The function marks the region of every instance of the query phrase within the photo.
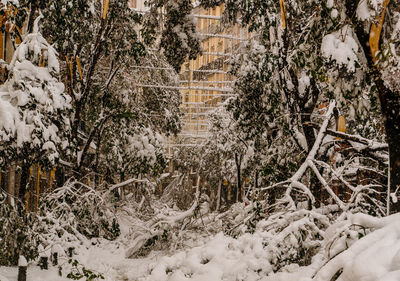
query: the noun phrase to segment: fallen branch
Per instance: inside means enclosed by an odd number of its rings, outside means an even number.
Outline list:
[[[300,181],[306,171],[309,167],[309,161],[313,161],[319,149],[328,126],[331,117],[333,113],[333,109],[335,108],[335,103],[333,100],[330,104],[323,123],[320,127],[320,130],[316,138],[316,140],[306,159],[294,175],[290,179],[286,180],[265,188],[260,189],[263,190],[267,190],[290,182],[290,188],[294,187],[301,190],[309,196],[310,200],[314,203],[315,199],[310,190],[303,184]]]
[[[126,252],[126,258],[132,258],[141,250],[148,240],[154,237],[163,235],[164,231],[170,229],[175,226],[179,223],[183,223],[186,218],[193,217],[197,208],[198,209],[200,192],[199,191],[199,182],[196,188],[196,194],[195,199],[191,207],[187,210],[179,213],[173,216],[169,215],[160,214],[154,217],[144,224],[144,231],[136,232],[133,238],[133,246],[129,248]]]
[[[371,151],[376,151],[385,150],[385,152],[388,148],[388,144],[386,143],[382,143],[370,140],[370,139],[365,138],[358,135],[349,134],[331,130],[330,129],[326,129],[325,133],[342,139],[351,141],[359,143],[368,147],[364,148],[364,149],[368,148]],[[308,122],[306,125],[310,126],[318,130],[322,127],[318,124],[312,122]]]
[[[142,180],[133,178],[125,181],[111,186],[109,189],[110,192],[118,188],[127,186],[128,185],[132,183],[148,183],[153,184],[147,180]]]
[[[320,173],[313,162],[314,161],[309,160],[309,167],[313,170],[317,177],[320,182],[340,208],[343,210],[345,209],[345,204],[340,199],[333,191],[325,180]]]

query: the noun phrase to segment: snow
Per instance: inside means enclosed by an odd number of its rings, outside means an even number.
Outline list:
[[[0,92],[0,137],[5,140],[9,140],[9,133],[13,134],[15,131],[15,127],[14,122],[18,117],[18,112],[14,106],[7,100],[8,94],[7,92]]]
[[[359,1],[359,3],[356,12],[358,19],[362,20],[362,21],[371,19],[374,15],[374,13],[368,6],[368,5],[367,1]]]
[[[338,16],[338,10],[334,9],[331,11],[331,17],[333,18],[337,18]]]
[[[358,240],[345,251],[333,258],[314,278],[318,281],[331,280],[332,276],[340,269],[343,268],[343,272],[338,280],[347,280],[351,281],[360,280],[367,281],[390,280],[398,275],[398,271],[400,268],[400,226],[398,223],[400,214],[396,214],[391,216],[380,219],[363,214],[350,215],[350,222],[354,225],[359,225],[366,228],[374,228],[376,230],[369,234]]]
[[[306,90],[310,85],[310,79],[308,75],[303,71],[299,80],[298,81],[298,89],[300,94],[303,95],[304,95]]]
[[[357,57],[357,53],[359,49],[359,47],[356,41],[353,37],[353,31],[350,26],[346,25],[340,31],[329,34],[323,37],[321,46],[321,50],[324,57],[331,60],[335,61],[339,65],[345,67],[350,72],[355,72],[355,64],[359,62]]]
[[[342,268],[343,272],[337,281],[385,281],[400,280],[400,236],[399,213],[382,219],[363,214],[348,214],[348,219],[331,225],[323,235],[325,243],[335,242],[330,246],[330,254],[335,257],[326,263],[322,254],[326,248],[322,247],[322,252],[315,256],[311,265],[302,267],[294,263],[287,266],[282,271],[274,272],[273,255],[282,251],[290,252],[290,248],[279,249],[279,245],[283,246],[285,242],[295,246],[299,241],[292,235],[311,226],[306,221],[324,220],[323,210],[317,211],[300,210],[295,212],[277,214],[259,222],[254,233],[245,233],[236,238],[221,233],[205,236],[194,233],[185,248],[175,251],[152,252],[148,257],[135,259],[125,259],[125,246],[130,244],[128,228],[135,225],[131,217],[127,214],[119,216],[120,223],[124,225],[121,237],[114,241],[108,241],[104,239],[92,239],[89,244],[75,244],[77,255],[73,257],[90,270],[102,273],[107,281],[135,280],[140,281],[230,281],[238,280],[255,281],[289,281],[293,280],[306,281],[329,281],[335,273]],[[67,271],[63,269],[63,277],[58,276],[58,268],[50,265],[49,270],[42,270],[30,263],[28,267],[28,281],[60,281],[71,280],[65,278]],[[0,267],[0,281],[16,281],[18,269],[14,267]],[[373,231],[358,239],[358,232],[350,229],[355,225],[359,225]],[[275,235],[267,230],[272,227],[279,228],[282,224],[288,226]],[[64,253],[58,257],[63,265],[67,259]],[[348,243],[349,236],[352,236],[354,243]],[[339,239],[335,239],[339,233],[345,233]],[[62,248],[53,250],[53,252],[63,252]],[[297,218],[291,223],[287,224],[292,218]]]
[[[17,151],[23,147],[29,146],[33,149],[37,150],[41,148],[46,152],[46,156],[50,163],[54,164],[59,156],[57,151],[56,146],[63,141],[59,133],[59,129],[52,121],[57,119],[62,118],[59,123],[65,131],[69,129],[69,121],[66,117],[67,111],[70,107],[71,98],[64,93],[65,88],[63,83],[60,82],[54,77],[58,75],[59,67],[57,56],[55,51],[46,41],[40,33],[32,33],[27,35],[24,40],[16,50],[9,66],[10,72],[9,78],[4,84],[0,86],[0,141],[8,141],[10,153]],[[35,104],[34,109],[29,105]]]
[[[28,266],[27,260],[26,260],[24,256],[19,256],[18,265],[19,266],[24,267]]]
[[[9,3],[10,3],[16,6],[19,6],[19,1],[17,0],[1,0],[1,4],[5,6]]]
[[[56,268],[50,267],[49,270],[42,270],[37,266],[29,266],[27,272],[27,281],[71,281],[71,279],[68,279],[64,277],[60,277],[58,274],[58,269]],[[17,281],[18,272],[18,268],[16,267],[0,267],[0,281]]]
[[[170,257],[164,257],[159,260],[156,265],[150,265],[151,274],[142,280],[151,281],[155,280],[160,281],[171,281],[188,280],[189,275],[191,280],[211,280],[215,281],[226,280],[258,280],[261,272],[270,272],[271,266],[268,261],[268,256],[267,252],[263,250],[262,237],[255,237],[249,234],[242,236],[237,240],[231,237],[227,237],[220,233],[215,236],[207,243],[203,246],[193,248],[187,251],[180,252]]]
[[[379,11],[383,6],[383,1],[385,0],[368,0],[369,5],[376,11]],[[367,2],[366,0],[365,2]]]
[[[4,276],[0,274],[0,280],[3,281],[9,281],[9,279]]]

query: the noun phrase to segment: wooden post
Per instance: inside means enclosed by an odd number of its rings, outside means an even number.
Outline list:
[[[228,202],[231,203],[232,197],[232,189],[230,184],[227,185],[228,192],[227,199],[228,197]]]
[[[105,0],[104,9],[103,8],[103,13],[102,17],[104,21],[106,18],[109,6],[109,0]]]
[[[40,258],[39,265],[41,270],[48,270],[48,257],[46,256],[41,256]]]
[[[28,265],[26,260],[24,256],[20,256],[18,262],[18,281],[26,281],[27,279],[27,265]]]
[[[4,41],[4,37],[6,34],[2,32],[0,32],[0,59],[4,59],[5,61],[4,54],[4,48],[5,50]],[[0,16],[0,20],[2,20],[2,18],[4,17]]]
[[[68,257],[72,258],[74,249],[76,248],[72,247],[68,247]]]

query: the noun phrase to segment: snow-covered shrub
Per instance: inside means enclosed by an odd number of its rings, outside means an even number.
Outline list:
[[[237,239],[219,233],[212,237],[207,238],[207,243],[200,243],[201,246],[192,248],[185,251],[180,251],[170,256],[166,256],[159,259],[155,262],[148,265],[149,271],[149,275],[139,280],[149,281],[188,280],[243,280],[250,281],[261,280],[260,276],[267,276],[271,271],[271,267],[267,259],[268,255],[263,248],[263,239],[258,235],[245,234]]]
[[[32,226],[36,221],[35,215],[30,214],[26,214],[25,209],[21,206],[19,204],[13,205],[7,203],[7,195],[0,191],[0,265],[11,266],[17,266],[19,256],[22,255],[28,260],[34,260],[38,255],[38,250],[37,246],[38,242],[38,235],[32,231]]]
[[[191,225],[195,219],[199,217],[204,209],[205,198],[200,196],[197,189],[195,198],[190,208],[183,211],[179,210],[176,205],[172,208],[168,207],[167,205],[154,202],[157,206],[154,211],[156,214],[146,221],[145,222],[137,221],[134,225],[140,225],[140,227],[131,228],[129,235],[127,235],[129,248],[126,252],[126,257],[132,258],[134,257],[147,255],[150,251],[157,250],[165,250],[171,247],[171,245],[177,244],[185,238],[183,236],[186,228],[197,225],[195,224]]]
[[[317,281],[334,280],[367,280],[372,281],[395,280],[399,280],[400,276],[400,266],[399,261],[400,255],[399,238],[400,230],[399,223],[400,213],[396,214],[382,218],[377,218],[362,214],[357,214],[353,215],[344,223],[344,227],[357,225],[371,232],[362,237],[361,236],[351,245],[344,250],[332,256],[326,261],[322,260],[321,266],[317,270],[312,279]]]
[[[104,279],[104,277],[102,274],[98,273],[86,268],[82,265],[76,260],[72,260],[71,258],[68,262],[71,266],[71,271],[67,274],[67,278],[74,280],[79,280],[85,277],[87,281],[94,280]]]
[[[330,225],[330,221],[327,215],[322,214],[317,211],[299,210],[297,211],[281,212],[271,215],[268,219],[261,221],[257,224],[257,231],[261,230],[264,237],[266,251],[269,252],[270,262],[273,266],[273,270],[277,271],[293,263],[300,265],[309,265],[313,256],[320,250],[324,236],[324,232]]]
[[[112,206],[109,206],[101,193],[81,183],[68,181],[64,186],[59,188],[44,198],[41,209],[38,216],[39,221],[34,230],[40,234],[40,240],[46,247],[58,243],[67,248],[69,242],[83,240],[87,238],[101,237],[111,240],[115,239],[120,233],[119,225],[111,210]]]
[[[133,124],[128,120],[120,120],[118,126],[114,124],[113,132],[111,132],[110,137],[105,146],[105,156],[103,162],[106,173],[110,173],[111,177],[119,174],[121,182],[128,178],[136,177],[141,174],[143,175],[156,176],[160,174],[166,166],[166,162],[164,154],[164,146],[162,137],[160,134],[148,127],[142,128]]]
[[[229,210],[217,216],[214,220],[208,221],[208,218],[204,218],[209,231],[223,231],[228,235],[238,239],[243,236],[250,234],[262,237],[264,250],[268,253],[268,260],[272,266],[272,270],[276,272],[282,270],[294,263],[302,266],[310,264],[313,257],[325,247],[325,232],[332,224],[337,215],[338,208],[334,205],[322,207],[318,209],[309,210],[301,209],[292,211],[288,210],[283,210],[270,214],[266,212],[265,201],[253,202],[246,206],[242,203],[232,205]],[[340,232],[335,239],[346,236],[349,232]]]

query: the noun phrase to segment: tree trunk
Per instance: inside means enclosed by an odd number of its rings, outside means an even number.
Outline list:
[[[252,201],[253,201],[257,198],[255,196],[258,189],[258,185],[259,171],[257,170],[255,171],[255,175],[254,188],[253,193],[251,199],[252,197]]]
[[[122,186],[119,191],[120,191],[120,196],[121,200],[124,200],[125,198],[124,188]],[[120,173],[120,181],[121,183],[125,181],[125,173],[126,172],[122,171]]]
[[[216,202],[216,211],[219,211],[220,207],[221,197],[222,181],[221,179],[218,186],[218,188]]]
[[[313,106],[311,107],[306,109],[305,107],[303,113],[304,114],[300,114],[301,118],[302,127],[307,144],[307,152],[309,152],[313,146],[315,142],[315,138],[314,129],[306,124],[309,124],[311,121],[311,115],[314,108]]]
[[[369,68],[371,69],[370,76],[376,84],[379,95],[381,105],[381,109],[385,120],[385,128],[389,150],[389,168],[390,178],[389,182],[390,188],[390,193],[394,193],[400,185],[400,105],[400,93],[390,90],[384,83],[379,69],[374,64],[369,47],[369,35],[366,31],[362,23],[357,21],[357,18],[353,16],[360,0],[356,1],[350,0],[346,0],[346,13],[353,22],[356,34],[366,56]],[[400,201],[387,206],[389,206],[388,211],[390,213],[395,213],[400,211]]]
[[[65,169],[62,165],[58,165],[55,172],[56,188],[59,187],[63,186],[66,180],[65,179]]]
[[[36,17],[35,16],[38,6],[38,2],[37,0],[35,1],[31,1],[29,12],[28,22],[26,27],[27,29],[27,33],[32,33],[33,31],[34,22]]]
[[[385,119],[385,125],[388,147],[389,145],[389,170],[390,178],[389,176],[390,193],[397,192],[394,196],[397,196],[400,185],[400,93],[392,91],[385,86],[382,79],[378,78],[376,82],[379,94],[382,109]],[[390,202],[388,209],[388,213],[395,213],[400,211],[400,203],[397,199],[397,202]]]
[[[18,195],[21,200],[21,201],[25,203],[25,196],[28,191],[27,188],[27,186],[29,182],[29,176],[30,164],[23,163],[22,165],[21,176],[19,191]]]
[[[241,196],[241,162],[239,158],[238,154],[235,154],[235,162],[237,170],[237,184],[236,189],[234,193],[235,194],[236,202],[242,201]]]
[[[14,198],[16,194],[15,186],[16,184],[15,177],[16,167],[15,163],[12,163],[9,168],[8,171],[8,186],[7,190],[10,195],[8,198],[9,203],[13,205],[14,201]]]

